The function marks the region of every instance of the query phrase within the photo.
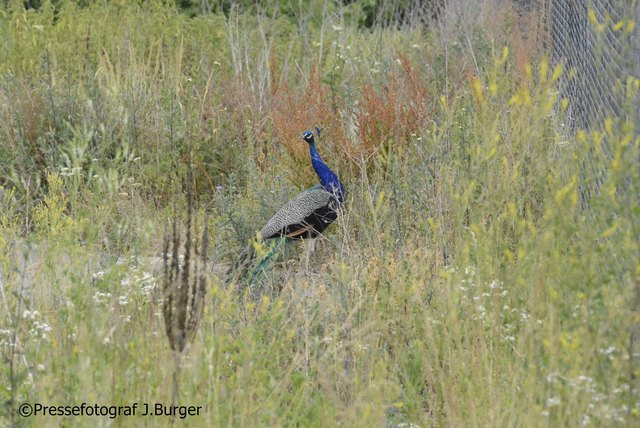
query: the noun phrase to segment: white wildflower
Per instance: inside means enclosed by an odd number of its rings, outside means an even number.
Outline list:
[[[118,301],[118,302],[120,306],[124,306],[128,304],[128,297],[126,294],[124,295],[119,296]]]
[[[548,407],[559,406],[561,403],[560,399],[557,397],[550,397],[547,401],[547,405]]]

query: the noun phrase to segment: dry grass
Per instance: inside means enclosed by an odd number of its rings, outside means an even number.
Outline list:
[[[11,41],[0,48],[0,231],[0,384],[0,425],[84,425],[295,426],[514,426],[635,425],[639,419],[638,362],[631,335],[638,321],[635,293],[638,283],[638,143],[632,123],[605,127],[613,157],[600,156],[599,134],[580,132],[573,138],[561,125],[565,108],[555,86],[560,74],[538,54],[533,38],[520,41],[512,12],[483,1],[476,19],[467,3],[453,2],[440,28],[376,28],[366,32],[354,26],[354,6],[342,8],[332,2],[316,1],[291,16],[234,13],[190,18],[156,1],[135,5],[98,2],[84,9],[68,3],[54,18],[52,9],[25,12],[16,1],[0,18],[0,38]],[[208,273],[202,318],[179,365],[181,404],[205,406],[203,415],[182,420],[165,417],[18,417],[18,403],[118,405],[171,402],[174,354],[164,337],[167,328],[156,295],[161,278],[150,262],[163,254],[161,231],[174,215],[186,216],[184,177],[193,170],[193,218],[207,218],[209,245],[207,265],[228,265],[275,210],[302,188],[316,183],[300,133],[316,125],[325,128],[318,147],[325,161],[340,174],[347,188],[346,210],[320,241],[310,276],[299,275],[298,247],[288,246],[275,268],[257,281],[258,298],[243,303],[215,272]],[[599,178],[602,191],[591,199],[588,213],[580,204],[581,190]],[[604,174],[596,178],[583,168],[588,157]]]

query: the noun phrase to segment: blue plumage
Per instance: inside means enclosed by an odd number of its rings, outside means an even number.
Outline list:
[[[314,169],[317,174],[324,189],[336,196],[341,204],[343,201],[345,190],[343,185],[338,177],[324,162],[317,151],[315,144],[315,139],[312,131],[306,131],[302,137],[309,145],[311,158]]]

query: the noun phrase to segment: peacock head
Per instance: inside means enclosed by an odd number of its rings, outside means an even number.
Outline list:
[[[305,131],[302,135],[302,139],[308,143],[308,144],[312,144],[316,141],[314,139],[314,135],[313,131]]]
[[[321,128],[317,126],[315,126],[315,134],[314,136],[314,131],[308,130],[310,131],[305,131],[302,135],[302,139],[308,143],[311,144],[315,143],[315,137],[319,137],[321,132]]]

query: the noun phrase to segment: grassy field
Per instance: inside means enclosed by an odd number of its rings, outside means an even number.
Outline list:
[[[348,427],[513,426],[637,426],[640,422],[640,341],[640,272],[639,143],[632,124],[613,117],[599,131],[570,133],[556,82],[572,72],[549,64],[540,49],[535,15],[519,19],[514,12],[485,1],[473,18],[454,7],[431,25],[363,25],[367,1],[341,7],[330,1],[287,2],[288,8],[188,15],[167,2],[58,2],[25,11],[22,1],[9,0],[0,9],[0,213],[0,426],[344,426]],[[175,211],[185,230],[187,173],[191,164],[195,222],[209,231],[207,287],[202,320],[179,365],[179,404],[203,407],[198,417],[19,416],[20,404],[121,406],[139,403],[171,405],[175,359],[167,339],[159,295],[163,276],[157,264]],[[317,149],[347,186],[346,210],[318,243],[309,275],[301,275],[300,247],[291,243],[271,271],[255,281],[255,298],[242,300],[221,274],[280,205],[301,190],[317,183],[301,133],[317,124],[324,128]],[[638,91],[638,80],[627,81],[630,95]],[[610,157],[601,147],[604,138],[610,146]]]

